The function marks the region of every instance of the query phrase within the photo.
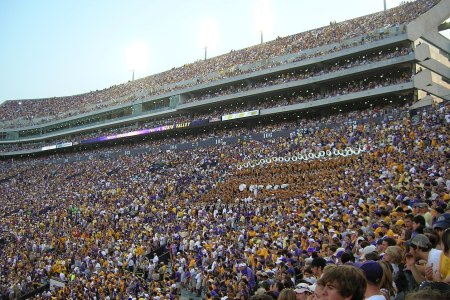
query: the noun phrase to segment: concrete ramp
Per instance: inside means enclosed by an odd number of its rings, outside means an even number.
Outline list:
[[[414,41],[421,37],[424,37],[427,33],[432,32],[438,33],[437,29],[439,25],[448,19],[450,15],[450,0],[442,0],[429,10],[423,14],[418,17],[407,25],[407,33],[408,39]],[[431,38],[435,37],[433,34]],[[448,47],[442,49],[449,49]]]

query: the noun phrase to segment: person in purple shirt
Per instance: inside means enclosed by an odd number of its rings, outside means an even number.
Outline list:
[[[256,282],[254,274],[250,267],[249,267],[244,263],[240,263],[242,264],[239,264],[240,271],[243,276],[247,276],[246,277],[248,281],[249,290],[252,291],[253,291],[256,286]]]

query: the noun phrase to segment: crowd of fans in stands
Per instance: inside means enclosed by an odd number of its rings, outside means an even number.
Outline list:
[[[13,299],[53,277],[66,284],[64,288],[55,287],[35,297],[44,299],[178,299],[180,291],[190,290],[207,299],[248,299],[252,297],[273,297],[264,299],[285,299],[287,292],[325,300],[332,291],[345,296],[350,292],[335,276],[345,274],[363,283],[355,293],[389,295],[387,299],[399,299],[425,281],[449,282],[449,237],[450,217],[448,203],[450,197],[448,124],[450,117],[449,106],[442,105],[418,112],[417,116],[409,115],[408,107],[396,109],[401,117],[380,122],[304,131],[293,128],[289,138],[255,141],[184,151],[167,151],[142,156],[123,156],[113,160],[94,159],[87,163],[53,164],[39,160],[16,162],[12,168],[3,161],[0,183],[4,192],[0,195],[1,235],[0,253],[1,275],[0,292],[3,297]],[[237,169],[245,162],[349,147],[363,147],[364,153],[315,160],[272,163],[251,168]],[[154,255],[161,246],[169,252],[170,259],[166,261]],[[357,111],[332,117],[346,120],[359,116]],[[363,112],[369,116],[378,113],[376,109]]]
[[[0,120],[4,122],[3,128],[43,123],[53,120],[61,119],[87,112],[126,103],[131,103],[140,99],[145,96],[154,95],[242,73],[241,69],[244,64],[249,64],[291,53],[297,53],[304,50],[317,48],[326,45],[335,45],[330,49],[308,54],[299,54],[295,61],[340,50],[340,49],[382,38],[386,28],[396,27],[398,32],[402,31],[399,26],[409,22],[436,4],[439,0],[418,0],[413,2],[407,2],[397,7],[381,12],[338,23],[334,23],[324,27],[282,38],[278,38],[274,41],[236,51],[210,59],[189,64],[138,80],[114,86],[106,89],[73,96],[31,100],[7,101],[1,105]],[[357,37],[362,37],[358,42],[350,40],[349,44],[344,42]],[[248,71],[253,71],[264,68],[265,66],[256,66]],[[280,63],[269,62],[266,66],[270,67]]]
[[[196,119],[208,119],[219,118],[223,115],[251,110],[260,110],[302,103],[339,96],[401,83],[405,83],[412,80],[412,73],[408,70],[398,70],[387,73],[383,72],[375,75],[367,76],[358,80],[344,81],[328,85],[326,88],[317,89],[307,88],[294,92],[288,92],[281,95],[276,95],[240,103],[224,105],[219,108],[205,112],[184,116],[182,115],[167,119],[163,122],[159,121],[147,122],[140,126],[132,130],[128,128],[120,128],[107,131],[108,134],[119,133],[171,124],[175,122],[185,122],[192,121]],[[22,145],[18,144],[8,144],[0,145],[0,151],[5,152],[32,149],[39,149],[44,143]],[[209,99],[220,96],[227,93],[238,93],[248,89],[241,86],[220,93],[208,94]],[[77,141],[99,136],[98,132],[87,134],[80,134],[76,137],[72,137],[72,141]],[[260,87],[265,87],[289,81],[283,78],[275,81],[268,81]],[[49,142],[53,145],[67,140],[66,136]]]
[[[449,136],[450,106],[446,103],[411,112],[409,105],[391,106],[342,113],[320,118],[222,129],[81,152],[0,162],[0,299],[15,299],[53,280],[59,284],[35,295],[34,299],[178,299],[181,293],[208,299],[263,299],[268,300],[319,299],[424,299],[448,299],[450,295],[450,141]],[[67,106],[82,112],[136,100],[144,94],[155,94],[242,73],[238,65],[336,43],[330,51],[346,47],[342,41],[361,36],[368,40],[380,38],[380,34],[366,37],[367,33],[380,28],[408,23],[438,1],[418,0],[388,11],[346,21],[238,51],[101,91],[63,98],[8,102],[2,106],[0,119],[43,117],[47,120],[68,117]],[[228,105],[187,116],[179,115],[163,122],[169,122],[216,117],[239,110],[264,109],[307,102],[410,81],[414,74],[398,70],[364,77],[355,81],[340,81],[323,89]],[[52,163],[53,159],[85,156],[147,146],[156,147],[172,143],[195,142],[204,139],[283,130],[290,129],[290,137],[247,140],[184,151],[163,151],[135,156],[124,155],[114,159],[91,158],[88,162]],[[294,76],[296,80],[357,65],[350,62],[331,69],[315,70]],[[193,101],[239,92],[232,90],[197,96]],[[271,78],[263,86],[288,82],[286,78]],[[143,128],[161,125],[159,121],[141,124]],[[335,124],[319,129],[315,124]],[[375,122],[367,117],[383,116]],[[362,124],[350,120],[367,119]],[[249,90],[258,86],[242,87]]]
[[[311,67],[305,70],[291,71],[266,77],[253,82],[246,81],[226,88],[219,88],[216,90],[210,90],[206,92],[200,92],[200,95],[189,98],[183,101],[183,103],[190,103],[206,99],[232,94],[245,92],[251,90],[302,80],[335,72],[384,60],[410,54],[413,50],[409,48],[396,48],[393,52],[383,53],[374,53],[371,55],[364,55],[361,57],[355,57],[351,59],[345,59],[328,66],[315,67]]]

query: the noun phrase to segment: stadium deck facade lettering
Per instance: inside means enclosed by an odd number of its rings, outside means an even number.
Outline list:
[[[134,156],[149,153],[156,153],[160,151],[179,151],[210,147],[229,144],[234,144],[245,141],[259,141],[284,137],[288,137],[294,133],[313,133],[314,131],[326,128],[334,128],[342,126],[354,126],[370,122],[381,123],[386,118],[391,119],[395,116],[389,116],[381,117],[379,116],[366,119],[350,120],[342,123],[324,124],[319,124],[315,127],[305,128],[287,129],[278,131],[263,133],[258,133],[250,135],[244,135],[232,137],[212,138],[192,143],[181,143],[170,145],[163,145],[159,147],[144,148],[140,148],[125,150],[103,154],[97,154],[82,156],[76,158],[66,159],[57,159],[52,162],[58,164],[63,163],[68,163],[76,161],[87,161],[93,159],[112,159],[120,156],[127,155]]]

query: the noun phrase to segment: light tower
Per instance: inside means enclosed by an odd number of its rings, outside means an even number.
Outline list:
[[[200,22],[199,39],[201,44],[204,49],[204,60],[208,59],[207,58],[207,54],[208,48],[212,49],[216,46],[218,39],[218,29],[217,22],[211,17],[207,17]]]

